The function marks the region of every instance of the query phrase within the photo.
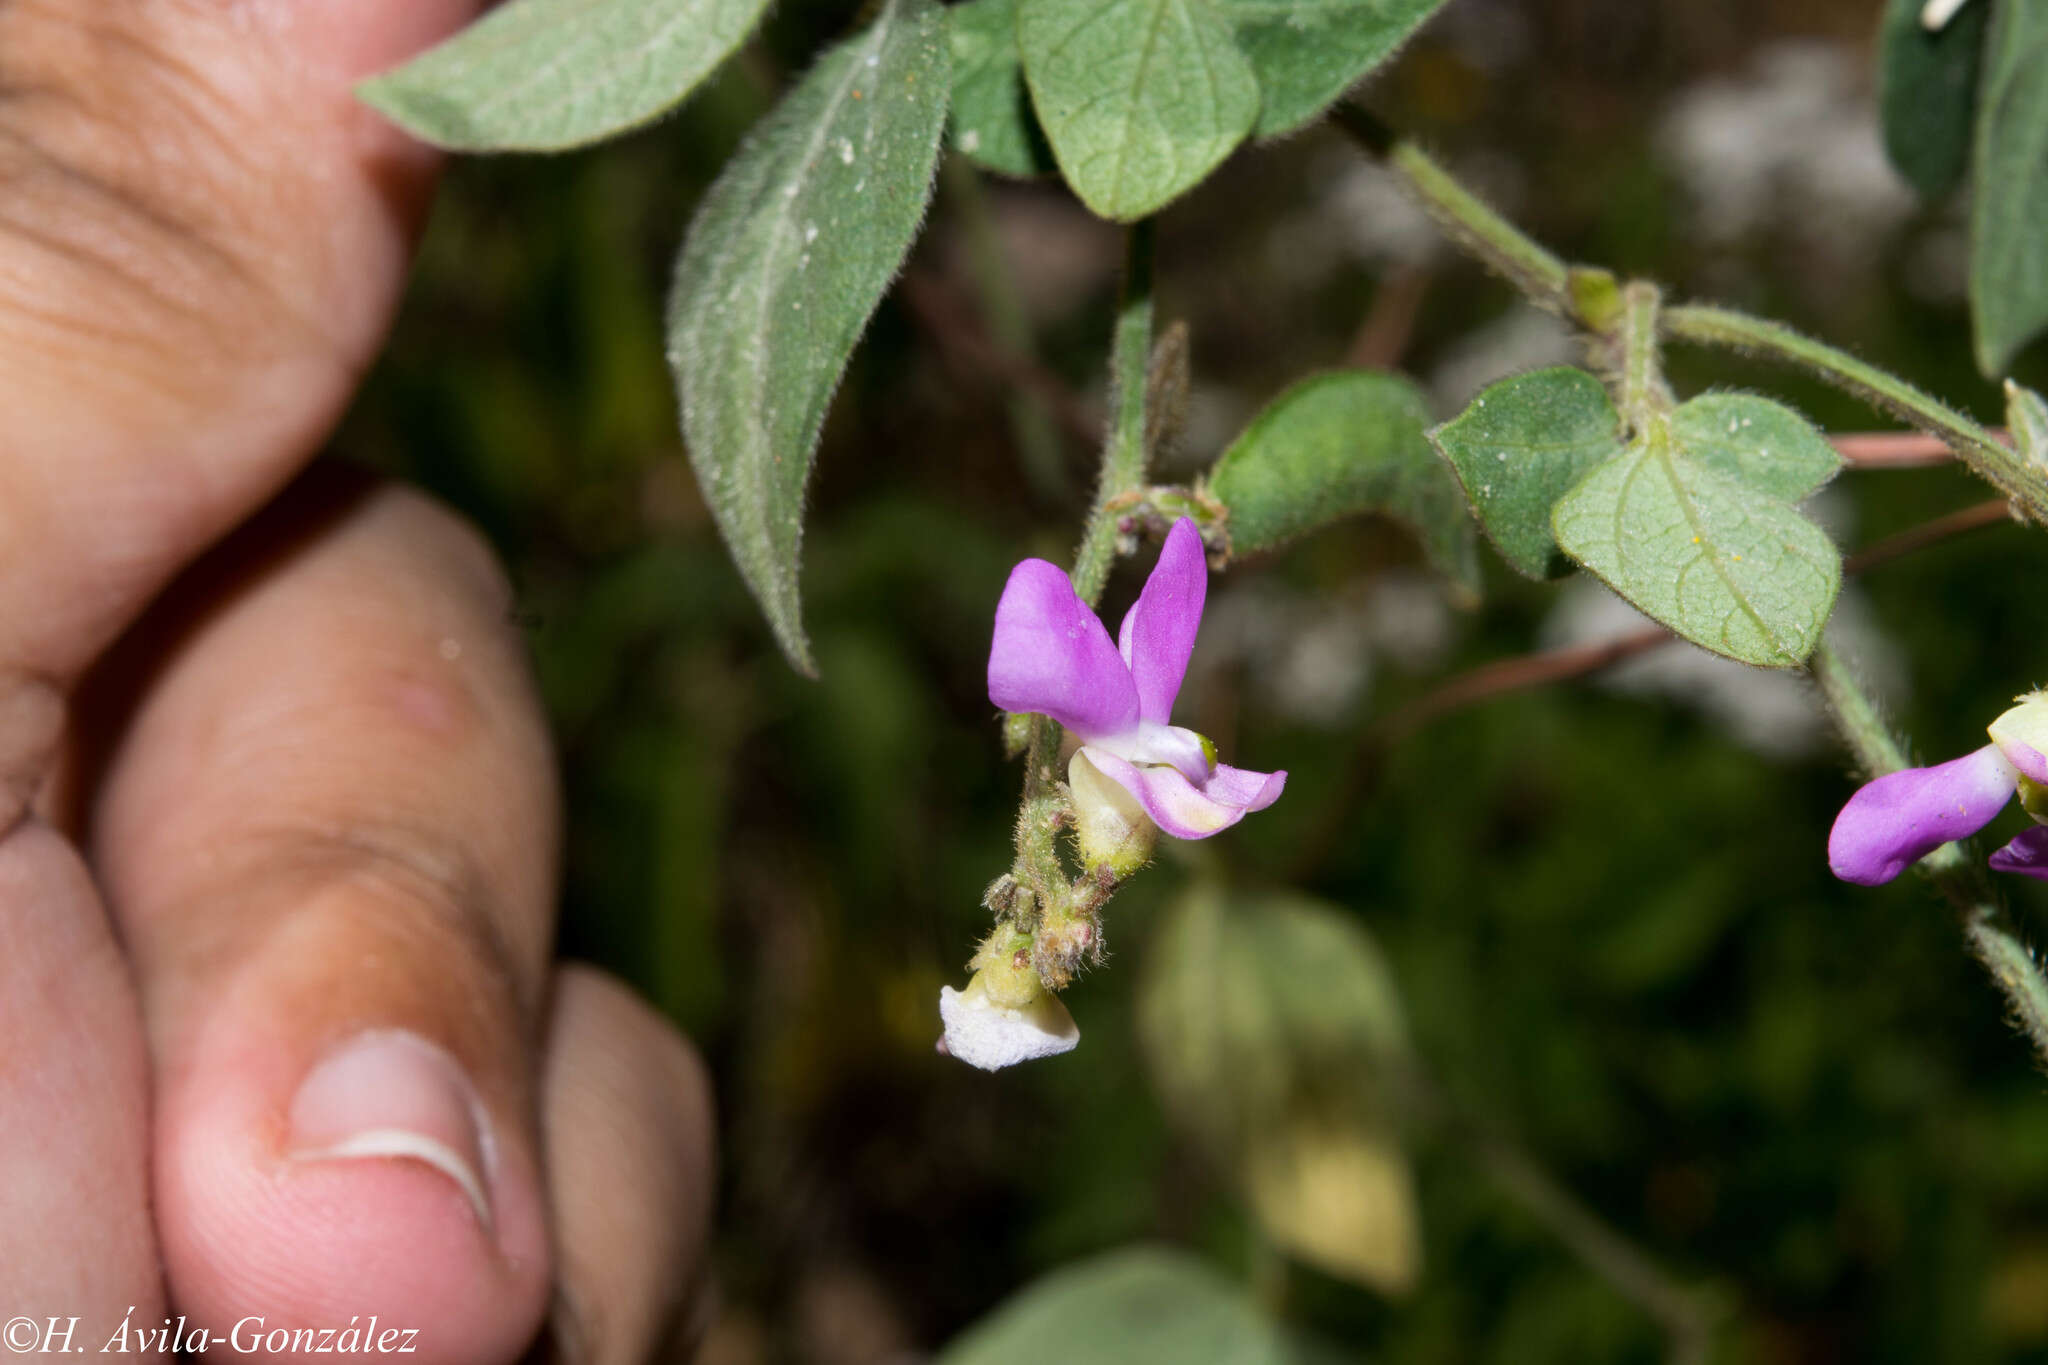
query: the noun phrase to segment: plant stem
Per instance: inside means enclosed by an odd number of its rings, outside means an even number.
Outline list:
[[[1111,349],[1112,414],[1103,449],[1097,494],[1071,574],[1076,593],[1092,608],[1099,599],[1115,558],[1119,515],[1112,505],[1121,497],[1144,488],[1146,473],[1146,399],[1153,326],[1152,268],[1154,244],[1152,223],[1146,219],[1129,227],[1126,242],[1126,261]],[[1016,832],[1016,862],[1012,873],[1035,894],[1042,917],[1064,913],[1071,891],[1061,874],[1056,845],[1056,816],[1061,809],[1055,760],[1059,727],[1043,716],[1032,716],[1023,796]]]
[[[1153,224],[1148,218],[1130,226],[1126,239],[1126,258],[1112,345],[1110,429],[1105,442],[1097,494],[1071,576],[1076,593],[1092,608],[1098,601],[1116,556],[1117,518],[1110,505],[1120,496],[1144,488],[1146,473],[1146,400],[1153,331]]]
[[[1942,440],[1970,469],[2023,507],[2031,519],[2048,525],[2048,472],[2028,464],[1987,429],[1926,392],[1844,351],[1806,337],[1786,325],[1719,307],[1689,304],[1666,309],[1663,320],[1665,331],[1674,338],[1763,355],[1799,366]]]
[[[1337,104],[1331,113],[1337,123],[1369,152],[1401,176],[1414,197],[1446,233],[1463,248],[1530,297],[1576,317],[1569,266],[1459,184],[1413,142],[1399,136],[1368,111],[1348,101]]]
[[[2028,1036],[2041,1060],[2048,1063],[2048,984],[2033,951],[2014,933],[1996,890],[1983,867],[1953,841],[1936,849],[1916,864],[1960,915],[1970,947],[2006,998],[2015,1024]],[[1857,764],[1869,778],[1909,767],[1905,750],[1847,664],[1824,639],[1808,665]]]
[[[1660,294],[1655,285],[1637,280],[1628,284],[1623,292],[1624,309],[1621,332],[1622,366],[1622,416],[1630,431],[1638,441],[1647,437],[1653,415],[1670,407],[1672,398],[1661,377],[1659,328]]]

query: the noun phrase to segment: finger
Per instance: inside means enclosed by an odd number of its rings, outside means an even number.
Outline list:
[[[218,1332],[253,1314],[286,1329],[368,1320],[417,1331],[423,1360],[509,1360],[538,1323],[549,1277],[532,1081],[554,897],[557,816],[550,755],[498,572],[474,534],[419,496],[390,488],[350,491],[319,470],[172,590],[182,629],[117,649],[102,667],[140,692],[92,806],[92,854],[137,973],[157,1082],[156,1186],[159,1235],[177,1309]]]
[[[148,1216],[147,1077],[132,987],[89,879],[74,850],[40,824],[31,824],[0,844],[0,1088],[0,1316],[0,1355],[71,1354],[106,1343],[132,1305],[138,1327],[155,1328],[161,1319],[160,1279]]]
[[[431,177],[432,159],[351,98],[351,83],[460,23],[473,0],[76,0],[72,3],[0,4],[0,368],[8,415],[0,436],[0,792],[18,812],[47,763],[56,732],[53,698],[178,566],[280,487],[323,437],[372,355],[395,303]]]
[[[701,1271],[712,1199],[713,1136],[709,1087],[701,1063],[670,1024],[616,981],[590,969],[571,967],[558,972],[542,1074],[542,1120],[557,1247],[557,1300],[552,1322],[562,1358],[577,1365],[640,1365],[657,1359],[688,1359],[686,1333]]]

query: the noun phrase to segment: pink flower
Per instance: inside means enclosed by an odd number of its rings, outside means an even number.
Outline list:
[[[1284,787],[1286,772],[1262,773],[1220,765],[1207,738],[1168,722],[1192,652],[1205,601],[1207,569],[1195,522],[1183,517],[1169,532],[1157,564],[1113,643],[1101,621],[1079,600],[1066,573],[1045,560],[1027,559],[1014,568],[999,602],[988,669],[989,699],[1006,711],[1043,713],[1083,741],[1082,752],[1099,771],[1130,793],[1164,832],[1183,839],[1205,838],[1274,803]]]
[[[1969,837],[1990,822],[2018,792],[2026,809],[2040,819],[2048,804],[2048,694],[2037,693],[2024,698],[1989,726],[1991,743],[1963,757],[1930,767],[1901,770],[1875,779],[1856,791],[1837,818],[1829,839],[1830,867],[1839,878],[1872,886],[1894,879],[1910,864],[1944,843]],[[2048,825],[2035,824],[1989,857],[1994,869],[2048,880]]]

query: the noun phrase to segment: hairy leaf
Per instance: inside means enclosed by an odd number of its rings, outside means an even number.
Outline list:
[[[2003,373],[2018,350],[2048,322],[2048,170],[2048,4],[2000,3],[1994,10],[1975,131],[1970,286],[1978,365],[1988,377]]]
[[[1740,393],[1707,393],[1687,401],[1670,415],[1673,438],[1689,458],[1715,467],[1761,492],[1791,503],[1804,498],[1832,479],[1842,466],[1842,458],[1819,430],[1798,413],[1773,400]]]
[[[1066,181],[1090,209],[1105,218],[1128,222],[1146,216],[1199,183],[1243,139],[1259,115],[1260,93],[1255,73],[1234,42],[1230,26],[1212,0],[1019,0],[1019,43],[1032,100]]]
[[[1812,455],[1788,454],[1795,473],[1760,475],[1751,453],[1738,443],[1687,444],[1707,428],[1721,431],[1731,402],[1758,404],[1764,400],[1721,398],[1702,416],[1685,413],[1655,419],[1621,456],[1598,467],[1556,504],[1552,521],[1558,545],[1643,611],[1705,649],[1760,666],[1800,665],[1816,646],[1840,585],[1840,557],[1826,534],[1792,507],[1780,490],[1815,486]]]
[[[1401,520],[1415,532],[1434,565],[1470,598],[1479,592],[1479,575],[1474,534],[1456,480],[1437,457],[1425,434],[1430,418],[1421,394],[1406,379],[1389,374],[1352,369],[1313,376],[1289,388],[1258,415],[1219,460],[1210,478],[1210,492],[1228,508],[1231,552],[1248,553],[1266,549],[1355,513],[1380,512]]]
[[[1058,168],[1032,107],[1023,76],[1017,41],[1016,0],[974,0],[949,10],[953,74],[950,146],[986,169],[1020,178],[1053,173]]]
[[[1176,1365],[1303,1365],[1303,1357],[1284,1331],[1259,1311],[1239,1286],[1188,1253],[1162,1247],[1138,1246],[1115,1250],[1053,1272],[1030,1284],[948,1347],[938,1358],[939,1365],[1117,1365],[1138,1361],[1172,1362]]]
[[[935,0],[890,0],[870,29],[827,53],[750,136],[708,192],[682,249],[668,311],[669,355],[679,390],[684,438],[709,507],[786,654],[801,671],[814,671],[801,624],[797,582],[803,494],[826,409],[859,336],[916,234],[930,191],[946,109],[949,66],[944,14]]]
[[[1888,0],[1879,40],[1878,78],[1881,120],[1886,151],[1894,167],[1924,198],[1938,198],[1959,183],[1968,163],[1989,3],[1968,3],[1939,30],[1930,32],[1920,21],[1927,0]]]
[[[678,103],[746,38],[766,8],[766,0],[508,0],[453,37],[359,87],[361,98],[421,139],[458,151],[558,150],[601,140],[656,118]]]
[[[1591,469],[1620,452],[1619,418],[1599,381],[1581,369],[1558,367],[1512,377],[1488,387],[1454,420],[1431,431],[1428,436],[1452,467],[1480,524],[1503,558],[1520,573],[1538,579],[1557,576],[1568,568],[1552,537],[1552,506]]]
[[[1445,0],[1222,0],[1223,11],[1235,28],[1238,43],[1256,71],[1263,98],[1255,135],[1265,137],[1293,131],[1320,115],[1335,99],[1387,59]]]

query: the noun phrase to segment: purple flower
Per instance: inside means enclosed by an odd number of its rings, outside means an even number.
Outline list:
[[[1838,878],[1872,886],[1894,879],[1909,865],[1945,842],[1969,837],[1989,823],[2018,791],[2024,807],[2038,820],[2048,819],[2048,692],[2026,696],[1989,726],[1990,744],[1963,757],[1931,767],[1901,770],[1868,782],[1853,795],[1836,820],[1829,839],[1829,863]],[[2048,880],[2048,825],[2036,824],[1989,857],[1992,869]]]
[[[1214,746],[1203,736],[1168,722],[1200,625],[1208,575],[1200,537],[1193,521],[1184,517],[1172,527],[1155,568],[1112,643],[1103,623],[1077,596],[1066,573],[1046,560],[1026,559],[1013,570],[999,603],[988,670],[990,700],[1007,711],[1043,713],[1082,740],[1082,753],[1097,770],[1130,793],[1164,832],[1185,839],[1207,838],[1279,798],[1286,772],[1259,773],[1216,763]]]

